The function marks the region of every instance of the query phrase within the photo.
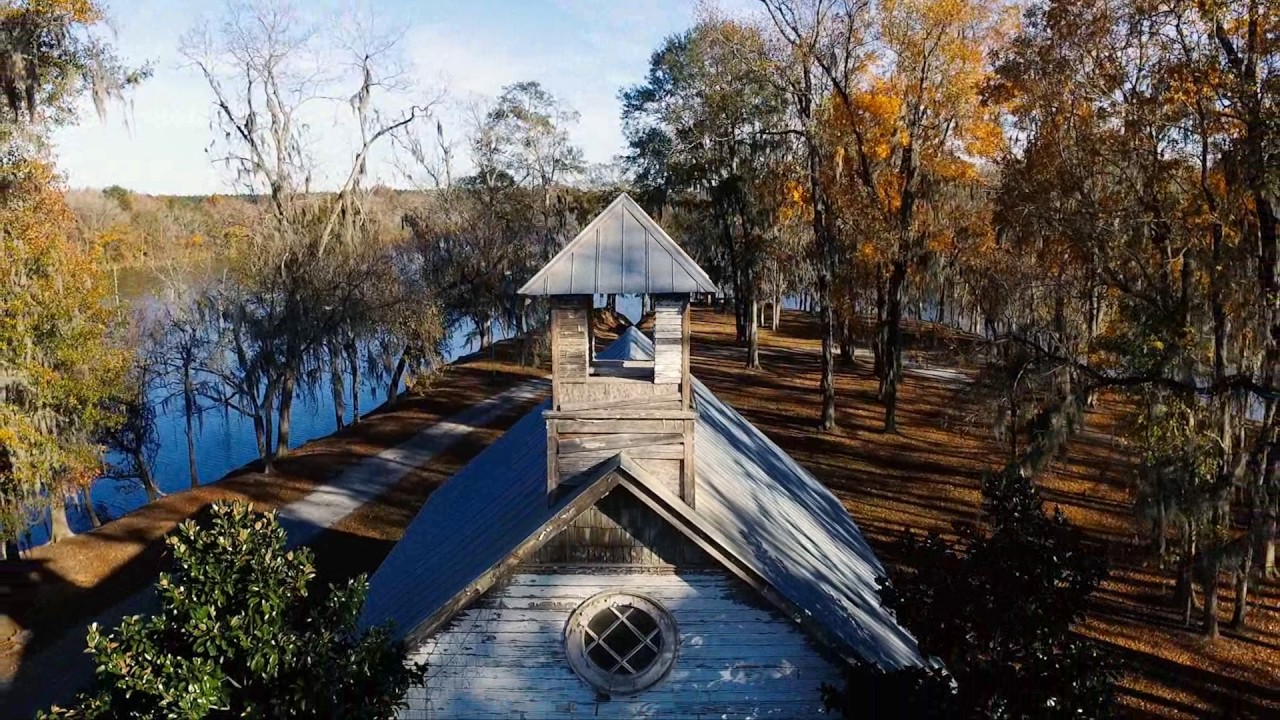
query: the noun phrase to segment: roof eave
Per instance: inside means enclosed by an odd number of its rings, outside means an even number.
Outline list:
[[[619,479],[615,472],[621,459],[616,456],[595,467],[574,489],[559,500],[560,507],[551,518],[519,543],[499,561],[487,569],[415,627],[394,630],[410,646],[419,644],[432,636],[455,615],[509,574],[526,558],[534,553],[576,517],[601,499],[617,486]]]
[[[718,531],[699,517],[697,511],[675,495],[628,457],[623,456],[619,468],[636,482],[623,478],[620,484],[625,487],[679,531],[759,593],[777,609],[802,628],[829,651],[849,665],[880,664],[830,634],[807,613],[788,598],[742,555],[733,551],[732,547]]]

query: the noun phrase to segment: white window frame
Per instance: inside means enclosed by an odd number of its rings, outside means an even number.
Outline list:
[[[570,666],[578,676],[602,694],[609,695],[630,695],[649,689],[666,677],[675,663],[679,641],[678,629],[671,613],[653,598],[636,592],[608,590],[594,595],[581,603],[569,617],[564,630],[566,656]],[[657,657],[643,670],[629,674],[616,674],[598,665],[588,655],[588,646],[595,642],[588,628],[590,622],[598,613],[623,606],[628,606],[649,615],[657,625],[656,636],[659,640]]]

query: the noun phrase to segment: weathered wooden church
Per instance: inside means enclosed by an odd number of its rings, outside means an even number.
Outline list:
[[[553,377],[551,398],[522,419],[433,494],[373,577],[364,619],[368,625],[391,621],[416,658],[429,662],[427,686],[410,690],[408,718],[802,718],[822,716],[821,683],[839,684],[847,664],[868,664],[889,670],[923,663],[914,640],[880,604],[875,583],[883,568],[839,501],[815,478],[690,374],[690,296],[718,291],[704,271],[625,193],[521,289],[521,294],[549,297]],[[594,295],[651,293],[655,301],[653,341],[632,327],[607,348],[594,353],[590,315]]]

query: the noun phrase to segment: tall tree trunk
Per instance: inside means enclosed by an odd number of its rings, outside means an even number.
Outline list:
[[[344,348],[351,374],[351,378],[352,426],[361,420],[360,397],[360,387],[361,381],[360,374],[359,349],[354,341],[349,341]]]
[[[805,131],[808,182],[812,204],[812,226],[818,258],[815,281],[822,331],[822,375],[820,385],[822,399],[820,429],[824,431],[835,430],[836,424],[835,359],[834,355],[835,327],[831,297],[831,286],[834,273],[833,238],[827,215],[830,209],[822,182],[822,157],[817,138],[816,122],[813,116],[814,91],[812,74],[813,68],[807,63],[802,63],[803,92],[798,96],[798,109]]]
[[[1099,296],[1101,291],[1097,288],[1092,288],[1089,293],[1088,328],[1088,339],[1091,341],[1097,337],[1100,328],[1102,308],[1102,302]]]
[[[1190,626],[1195,603],[1193,582],[1194,576],[1194,565],[1197,552],[1196,534],[1193,528],[1189,528],[1185,539],[1175,591],[1175,603],[1181,608],[1184,626]]]
[[[91,499],[90,488],[84,488],[80,490],[80,500],[88,516],[92,528],[101,528],[102,522],[93,505]]]
[[[1216,551],[1208,559],[1203,580],[1204,596],[1203,629],[1204,636],[1211,640],[1219,637],[1218,605],[1219,595],[1218,579],[1219,573],[1219,560]]]
[[[387,403],[388,407],[392,406],[397,402],[399,395],[399,390],[407,364],[408,347],[402,352],[394,370],[388,386]]]
[[[52,504],[50,514],[50,542],[54,543],[76,535],[71,529],[67,515],[65,497],[61,492],[55,490],[52,494]]]
[[[835,327],[832,308],[829,296],[829,278],[823,278],[820,282],[820,310],[822,325],[822,378],[820,388],[822,395],[822,408],[820,429],[824,431],[836,430],[835,387],[835,374],[834,341]]]
[[[840,334],[839,351],[841,361],[849,365],[853,365],[855,358],[855,354],[853,344],[850,318],[848,312],[842,312],[839,317],[839,330]]]
[[[782,302],[782,296],[780,291],[774,294],[772,306],[772,313],[771,330],[777,332],[779,328]]]
[[[902,315],[907,265],[904,260],[899,259],[894,261],[887,291],[887,302],[885,324],[883,332],[885,339],[885,353],[881,396],[885,406],[884,428],[885,432],[896,432],[896,410],[897,396],[902,374]]]
[[[743,293],[739,292],[740,287],[734,291],[733,302],[735,321],[735,340],[740,346],[746,346],[748,339],[747,305]]]
[[[735,321],[735,341],[741,345],[745,345],[747,340],[747,328],[746,315],[747,309],[745,305],[746,293],[741,279],[735,269],[733,273],[733,305]]]
[[[760,369],[759,350],[759,313],[757,281],[754,270],[749,267],[743,270],[741,288],[743,294],[742,305],[743,334],[747,351],[746,364],[747,369]]]
[[[183,389],[184,413],[190,487],[197,488],[199,484],[194,437],[195,393],[191,372],[190,361],[184,361],[183,372]]]
[[[878,391],[878,398],[883,399],[882,392],[885,369],[885,338],[883,332],[884,324],[886,320],[887,303],[885,282],[877,281],[876,286],[876,331],[872,341],[873,363],[873,374],[882,383]]]
[[[269,454],[269,442],[266,425],[262,411],[259,411],[253,415],[253,421],[256,441],[259,457],[265,459]]]
[[[268,381],[265,391],[262,404],[263,434],[264,446],[267,450],[262,457],[264,465],[264,472],[269,473],[273,471],[275,454],[274,436],[275,406],[277,391],[276,380]]]
[[[1247,621],[1249,584],[1253,561],[1253,543],[1247,539],[1236,575],[1235,590],[1235,601],[1232,619],[1232,627],[1238,630],[1245,629]]]
[[[1158,503],[1155,533],[1155,539],[1157,556],[1162,567],[1164,566],[1166,555],[1167,557],[1167,539],[1169,523],[1168,520],[1168,504],[1161,493]]]
[[[155,482],[154,476],[150,467],[145,457],[140,453],[134,453],[132,459],[137,469],[140,481],[146,493],[149,502],[153,502],[159,498],[161,494]]]
[[[340,431],[345,425],[345,414],[344,379],[341,368],[340,351],[335,347],[330,347],[328,352],[330,383],[331,394],[335,419],[335,428]]]
[[[291,430],[291,412],[296,380],[295,371],[291,368],[287,368],[284,374],[280,395],[279,412],[277,432],[276,457],[283,457],[288,456]]]
[[[259,395],[260,380],[259,371],[255,369],[246,372],[245,376],[242,380],[243,384],[242,389],[247,389],[246,396],[252,416],[259,459],[265,459],[269,456],[270,447],[262,405]],[[233,315],[232,324],[232,331],[233,345],[238,364],[242,368],[249,368],[249,364],[238,317]]]
[[[1263,519],[1261,540],[1260,567],[1266,577],[1274,577],[1277,571],[1276,554],[1277,540],[1277,522],[1276,511],[1273,500],[1273,507],[1266,511],[1268,515]]]

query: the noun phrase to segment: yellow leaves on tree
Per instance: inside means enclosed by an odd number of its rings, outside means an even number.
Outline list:
[[[98,22],[102,17],[102,10],[99,3],[89,0],[28,0],[24,1],[7,0],[0,7],[0,19],[20,14],[29,14],[41,16],[63,17],[74,23],[89,25]]]
[[[888,0],[877,5],[870,20],[876,30],[870,53],[854,85],[832,97],[827,130],[835,139],[835,194],[865,217],[874,217],[873,225],[865,227],[858,242],[881,242],[895,248],[886,255],[911,255],[930,246],[930,233],[952,231],[951,210],[969,194],[961,189],[981,183],[983,167],[1003,153],[1007,143],[998,108],[983,96],[991,71],[987,58],[992,45],[1004,36],[1009,15],[992,3],[975,0]]]
[[[994,43],[1003,35],[1001,28],[1006,19],[994,3],[971,0],[891,0],[882,4],[879,21],[883,47],[879,64],[886,69],[876,90],[896,96],[900,109],[896,119],[899,137],[927,154],[921,164],[946,158],[966,158],[974,161],[990,158],[1003,147],[1003,135],[996,121],[995,109],[985,102],[981,94],[991,72],[986,59]]]
[[[779,221],[784,224],[794,222],[812,217],[812,203],[808,187],[803,183],[794,179],[785,180],[783,191],[783,200],[779,207]]]
[[[902,146],[906,138],[903,132],[903,101],[886,78],[872,78],[867,89],[852,93],[848,105],[838,102],[834,112],[834,131],[848,137],[856,131],[861,133],[861,150],[871,161],[879,163],[886,161]]]
[[[51,169],[40,162],[24,161],[0,167],[0,254],[6,261],[0,268],[0,526],[8,535],[22,530],[28,513],[90,482],[98,473],[99,455],[93,438],[115,419],[105,412],[105,401],[120,388],[129,356],[110,342],[115,319],[107,299],[105,278],[97,251],[70,241],[71,217]]]

